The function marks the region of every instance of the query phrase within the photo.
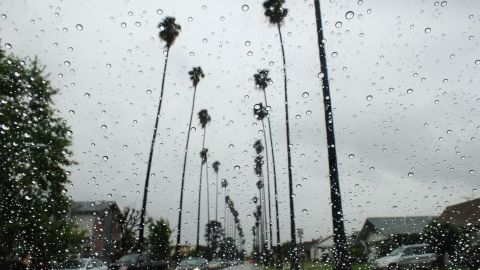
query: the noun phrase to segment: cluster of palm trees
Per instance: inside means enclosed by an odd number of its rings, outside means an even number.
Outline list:
[[[270,187],[270,165],[272,169],[276,226],[276,242],[277,254],[280,255],[280,227],[278,203],[277,177],[275,163],[275,152],[271,127],[269,106],[267,100],[266,87],[273,82],[268,76],[268,70],[260,70],[254,76],[255,83],[258,89],[264,92],[264,103],[257,103],[254,108],[254,116],[262,123],[264,147],[260,139],[255,144],[255,149],[257,153],[255,160],[255,172],[259,178],[257,185],[259,192],[259,197],[255,200],[256,208],[255,216],[260,226],[265,228],[255,231],[256,235],[262,235],[258,242],[262,241],[261,247],[271,250],[273,238]],[[333,124],[333,117],[324,43],[323,32],[319,0],[314,0],[318,40],[323,87],[325,118],[325,125],[327,133],[327,144],[329,159],[330,182],[335,249],[334,270],[351,269],[348,259],[338,176]],[[291,269],[297,270],[299,258],[296,237],[291,149],[289,117],[286,59],[282,33],[282,25],[289,10],[283,7],[285,0],[268,0],[263,3],[264,13],[270,24],[277,27],[283,64],[283,80],[285,117],[288,181],[290,216],[290,239],[291,243],[290,264]],[[166,44],[165,63],[162,80],[160,96],[150,149],[146,175],[139,233],[140,248],[143,244],[146,207],[152,159],[163,97],[168,58],[170,50],[181,29],[173,17],[166,17],[159,25],[160,31],[159,36]],[[181,182],[177,230],[176,255],[179,251],[181,236],[184,188],[188,149],[198,83],[205,75],[200,67],[194,67],[189,73],[193,86],[193,93],[192,106],[187,133]],[[198,114],[203,133],[200,170],[198,201],[197,240],[197,248],[199,244],[202,182],[204,165],[208,190],[210,186],[208,176],[208,150],[205,146],[206,128],[211,119],[207,110],[203,109]],[[234,228],[241,228],[237,212],[233,212],[227,200],[226,188],[229,183],[223,178],[221,185],[225,192],[225,199],[228,206],[224,211],[230,211],[234,217]],[[218,175],[220,162],[216,161],[211,165],[216,174],[216,205],[215,220],[218,220]],[[264,153],[267,166],[267,192],[264,187],[264,177],[262,168],[264,163],[262,153]],[[210,199],[207,191],[207,216],[210,221]],[[266,134],[265,117],[268,124],[269,140],[267,140]],[[227,222],[227,213],[225,213],[225,222]],[[271,163],[268,157],[271,152]],[[236,219],[233,213],[237,213]],[[276,263],[279,268],[280,263]]]

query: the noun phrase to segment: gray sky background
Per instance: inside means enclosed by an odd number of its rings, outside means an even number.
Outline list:
[[[270,68],[273,84],[267,88],[271,110],[278,171],[283,241],[289,237],[286,153],[281,56],[276,28],[269,25],[263,14],[262,1],[132,1],[52,1],[12,0],[0,2],[0,36],[5,49],[20,56],[38,56],[55,86],[61,90],[55,101],[55,106],[72,127],[74,158],[79,164],[70,168],[72,185],[69,190],[73,200],[115,200],[122,206],[140,207],[148,153],[164,63],[164,44],[159,41],[157,23],[167,15],[176,17],[183,30],[171,50],[160,125],[155,153],[148,210],[150,216],[168,218],[173,229],[176,225],[183,153],[193,92],[187,72],[194,66],[201,65],[207,77],[199,83],[195,112],[196,130],[192,132],[187,170],[183,241],[194,242],[201,134],[196,115],[200,109],[207,108],[212,116],[206,139],[210,162],[221,161],[220,177],[229,180],[229,192],[237,206],[247,236],[254,222],[252,197],[257,194],[253,169],[253,141],[262,138],[259,125],[252,116],[253,105],[264,98],[254,87],[251,76],[260,68]],[[346,227],[349,232],[360,229],[367,216],[438,215],[447,205],[479,197],[480,67],[480,1],[362,0],[358,1],[322,0],[335,122],[338,157]],[[288,14],[283,29],[287,61],[297,227],[304,229],[306,240],[331,234],[331,220],[327,158],[313,1],[287,1]],[[347,11],[354,11],[354,18],[346,19]]]

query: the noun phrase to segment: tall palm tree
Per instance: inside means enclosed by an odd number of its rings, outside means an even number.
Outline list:
[[[279,207],[278,200],[277,179],[274,146],[271,125],[270,115],[267,108],[269,108],[267,99],[266,90],[267,86],[272,82],[268,75],[270,71],[263,69],[265,70],[259,70],[257,74],[254,74],[254,79],[256,87],[262,91],[264,96],[265,108],[265,112],[260,108],[256,113],[254,110],[254,114],[259,118],[267,118],[268,127],[270,143],[272,162],[274,189],[275,212],[276,226],[276,236],[277,264],[276,262],[277,268],[281,268],[282,266],[280,238],[280,230]],[[269,168],[268,160],[267,162],[267,168]],[[263,120],[261,125],[264,125]],[[266,135],[265,130],[264,133]]]
[[[226,201],[225,199],[224,210],[224,235],[225,233],[224,238],[226,238],[225,235],[226,237],[227,226],[226,222],[227,218],[227,210]],[[226,179],[222,179],[221,181],[221,185],[224,191],[224,197],[227,198],[227,193],[228,181]]]
[[[175,256],[180,259],[179,254],[181,239],[182,216],[183,208],[183,200],[184,188],[185,176],[187,160],[189,141],[194,110],[197,86],[201,79],[205,76],[201,68],[202,67],[194,67],[188,74],[190,75],[190,79],[192,82],[194,90],[193,93],[192,105],[187,134],[186,144],[184,152],[184,159],[183,166],[181,183],[179,209],[177,229],[177,235],[175,251]]]
[[[211,121],[211,118],[206,109],[203,109],[198,112],[198,117],[201,127],[203,130],[202,149],[203,149],[201,153],[201,166],[199,184],[199,189],[198,208],[197,231],[197,239],[196,243],[197,251],[199,246],[200,232],[201,199],[202,176],[203,165],[208,163],[207,162],[207,157],[208,149],[205,149],[206,128],[207,124]],[[207,185],[207,211],[209,211],[208,198],[208,182]]]
[[[270,23],[277,26],[282,55],[284,80],[285,116],[287,143],[287,152],[288,174],[289,182],[288,180],[289,192],[290,218],[291,255],[290,259],[291,270],[299,270],[296,239],[295,218],[293,195],[293,179],[291,155],[291,149],[289,119],[288,99],[287,82],[286,61],[285,53],[281,29],[281,24],[286,16],[287,16],[288,10],[282,6],[286,0],[268,0],[263,3],[265,10],[264,15],[268,18]]]
[[[333,262],[334,264],[334,270],[351,270],[351,264],[349,257],[343,219],[343,212],[341,200],[340,186],[338,174],[338,170],[335,144],[333,115],[332,108],[332,98],[330,94],[328,72],[325,48],[323,41],[324,40],[321,13],[319,0],[314,0],[315,8],[316,22],[321,72],[323,75],[322,79],[325,122],[327,141],[329,168],[331,199],[332,218],[333,224],[334,250],[335,254]]]
[[[175,23],[175,17],[166,17],[158,26],[160,29],[159,35],[160,39],[166,42],[166,50],[164,67],[159,101],[157,111],[150,148],[149,157],[148,159],[146,177],[144,187],[144,191],[141,211],[139,231],[139,246],[141,250],[143,250],[144,236],[144,231],[146,210],[148,193],[149,181],[154,148],[161,108],[163,98],[164,88],[167,66],[169,51],[172,45],[179,34],[181,26]]]
[[[218,175],[220,163],[219,161],[216,161],[212,163],[212,167],[216,175],[216,182],[215,186],[216,190],[216,195],[215,212],[215,220],[218,221],[218,194],[219,196],[218,187]]]
[[[264,118],[268,116],[268,110],[264,107],[262,103],[257,103],[259,104],[254,105],[254,116],[256,119],[261,121],[265,147],[266,172],[267,178],[267,192],[268,196],[266,198],[268,202],[268,222],[269,230],[268,228],[269,240],[268,242],[270,251],[272,248],[273,237],[272,232],[272,224],[271,201],[270,178],[270,172],[269,167],[270,167],[268,151],[268,144],[267,140],[265,127]]]
[[[263,160],[263,156],[260,155],[264,148],[262,144],[261,145],[261,140],[257,140],[254,144],[255,150],[258,154],[254,161],[254,170],[259,179],[256,184],[257,188],[259,192],[259,203],[261,212],[260,219],[260,242],[261,246],[260,250],[263,255],[265,246],[265,234],[264,211],[261,209],[264,209],[264,202],[265,200],[263,192],[264,185],[263,180],[263,169],[262,169],[264,161]]]
[[[200,221],[201,215],[200,217],[201,211],[201,198],[202,182],[202,178],[203,166],[207,161],[208,149],[204,148],[203,148],[201,152],[200,151],[201,163],[200,178],[198,196],[198,203],[197,207],[198,211],[197,222],[197,229],[196,248],[196,252],[198,252],[200,235]]]

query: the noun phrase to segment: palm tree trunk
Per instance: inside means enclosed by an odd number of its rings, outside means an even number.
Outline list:
[[[262,118],[262,126],[264,138],[265,150],[266,165],[267,177],[267,181],[268,201],[268,208],[269,236],[269,240],[268,242],[270,251],[272,248],[272,239],[273,241],[272,232],[272,221],[271,204],[271,200],[270,179],[270,175],[269,166],[270,168],[268,153],[268,144],[265,129],[265,124],[263,120]]]
[[[200,174],[198,198],[198,207],[197,226],[196,245],[196,252],[198,252],[200,236],[200,230],[201,210],[201,198],[202,184],[203,164],[203,159],[201,159],[201,167]],[[206,132],[206,128],[205,126],[204,131],[202,145],[202,150],[204,149]]]
[[[193,97],[193,99],[191,111],[187,133],[187,137],[186,144],[184,152],[184,158],[182,174],[181,187],[180,193],[179,212],[178,219],[176,241],[175,254],[178,258],[181,242],[181,231],[182,223],[183,201],[184,187],[186,167],[189,142],[191,128],[192,122],[195,103],[196,93],[196,86],[194,86]]]
[[[210,220],[210,204],[209,187],[210,187],[209,182],[208,166],[208,162],[207,161],[205,165],[206,169],[206,186],[207,206],[207,222],[211,221]]]
[[[333,226],[334,246],[334,270],[351,270],[351,263],[349,257],[343,219],[343,214],[337,163],[335,138],[332,107],[331,102],[332,99],[330,94],[327,64],[326,59],[325,47],[323,43],[323,30],[319,0],[314,0],[315,10],[320,62],[321,72],[323,75],[322,80],[324,103],[325,126],[326,128],[329,168],[332,216]]]
[[[291,270],[299,270],[298,262],[298,258],[296,240],[295,215],[294,211],[293,190],[293,177],[292,172],[291,149],[290,134],[288,108],[287,78],[286,67],[286,60],[280,23],[277,24],[277,25],[281,47],[283,64],[284,82],[285,111],[287,146],[288,177],[289,179],[288,185],[289,187],[289,193],[290,215],[290,222],[291,246],[292,252],[290,260]]]
[[[224,191],[225,202],[224,205],[224,239],[226,238],[227,232],[227,206],[226,201],[227,191],[225,186]]]
[[[276,265],[278,269],[283,268],[283,263],[281,249],[280,231],[279,212],[278,198],[277,183],[275,159],[273,139],[271,125],[270,114],[267,115],[267,120],[269,132],[269,136],[271,149],[272,163],[274,186],[275,213],[276,225],[276,246],[277,260]],[[268,107],[266,92],[267,91],[263,90],[264,96],[265,106]]]
[[[216,190],[216,202],[215,207],[216,205],[215,212],[215,219],[218,223],[218,194],[219,196],[218,187],[218,171],[216,174],[216,182],[215,186]]]
[[[146,177],[144,187],[144,191],[141,211],[139,231],[139,247],[143,252],[144,236],[144,231],[147,202],[149,182],[151,168],[155,143],[158,125],[163,97],[166,72],[168,60],[169,51],[170,47],[167,47],[164,66],[160,95],[155,122],[151,143],[147,167]]]

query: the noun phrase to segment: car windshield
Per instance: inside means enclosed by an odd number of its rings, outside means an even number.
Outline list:
[[[404,249],[405,248],[398,248],[394,250],[387,255],[389,256],[396,256],[401,254]]]
[[[86,260],[69,260],[62,264],[61,263],[61,267],[68,269],[73,269],[84,268],[87,262]]]
[[[185,267],[195,266],[199,266],[206,262],[204,259],[201,259],[194,258],[190,259],[182,260],[179,265]]]
[[[480,267],[480,29],[480,0],[0,0],[0,230],[0,266],[6,253],[18,261],[30,261],[29,269],[39,269],[71,259],[100,259],[115,268],[172,268],[186,258],[180,265],[196,265],[213,262],[210,268],[233,266],[231,270],[256,268],[329,269],[341,270],[383,268],[372,264],[398,259],[403,246],[402,257],[439,257],[438,269],[452,266],[452,270]],[[434,253],[416,247],[430,245]]]
[[[122,257],[118,260],[118,262],[125,263],[134,263],[136,262],[139,255],[135,254],[128,254],[130,255],[126,255]]]

